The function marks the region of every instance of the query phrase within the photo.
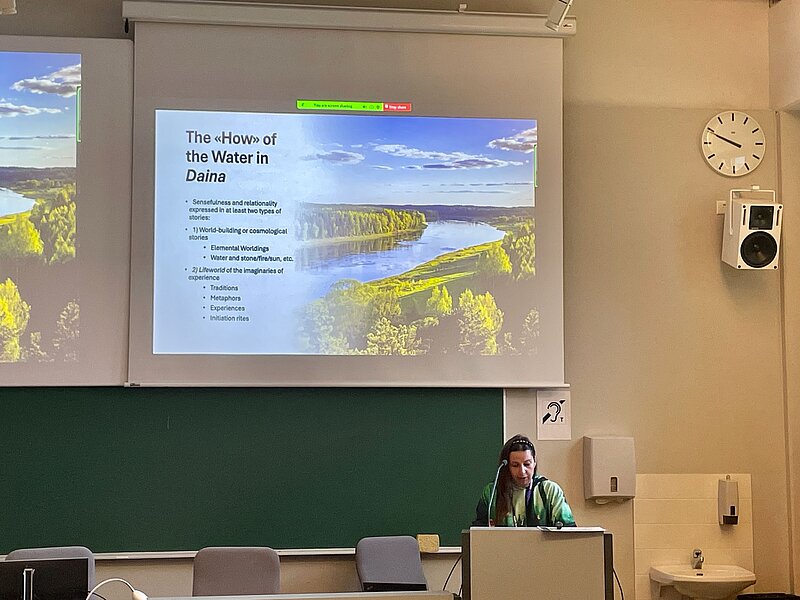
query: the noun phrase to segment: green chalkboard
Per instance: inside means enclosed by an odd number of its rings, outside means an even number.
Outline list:
[[[481,486],[491,479],[502,439],[502,390],[473,389],[119,388],[0,388],[0,434],[3,442],[0,475],[0,554],[19,547],[80,544],[101,552],[194,550],[209,545],[265,545],[277,548],[353,547],[362,536],[439,533],[443,545],[459,545],[459,531],[470,523]]]

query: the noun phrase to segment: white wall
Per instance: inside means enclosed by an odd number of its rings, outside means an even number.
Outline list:
[[[618,0],[576,1],[571,13],[578,18],[577,35],[565,42],[565,103],[618,106],[767,108],[768,104],[768,13],[766,0],[649,0],[645,2]]]
[[[770,98],[772,107],[781,110],[800,107],[800,35],[800,0],[782,0],[770,7],[769,14]]]
[[[66,3],[62,0],[16,0],[18,14],[0,17],[0,34],[19,35],[34,35],[64,37],[114,38],[126,37],[121,8],[122,0],[74,0]]]

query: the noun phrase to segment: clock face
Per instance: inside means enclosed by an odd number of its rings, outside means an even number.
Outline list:
[[[765,154],[765,138],[764,133],[757,121],[746,113],[738,111],[726,111],[718,114],[707,123],[701,138],[701,148],[704,158],[711,168],[723,175],[735,177],[746,175],[759,166]]]

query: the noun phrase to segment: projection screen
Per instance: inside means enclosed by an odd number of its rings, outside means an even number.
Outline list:
[[[0,385],[122,385],[127,377],[130,228],[133,49],[131,41],[0,36]]]
[[[346,28],[171,22],[156,18],[135,21],[134,167],[130,382],[137,385],[408,386],[544,387],[563,384],[562,235],[562,41],[472,27],[463,30],[445,25],[438,31],[404,31],[410,16],[399,11],[370,12],[360,29],[356,10]]]

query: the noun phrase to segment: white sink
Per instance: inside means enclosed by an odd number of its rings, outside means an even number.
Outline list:
[[[659,596],[661,586],[671,586],[682,595],[699,600],[718,600],[727,598],[756,583],[756,575],[749,570],[733,565],[711,565],[705,564],[702,569],[694,569],[686,565],[674,565],[652,566],[649,572],[650,579],[659,584]]]

